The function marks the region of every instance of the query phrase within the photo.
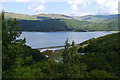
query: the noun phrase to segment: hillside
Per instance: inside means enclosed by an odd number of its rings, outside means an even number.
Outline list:
[[[31,15],[37,17],[39,19],[44,18],[42,17],[46,18],[57,19],[72,19],[72,17],[64,15],[56,14],[39,14],[35,15]]]
[[[113,18],[115,19],[110,19],[102,22],[100,23],[95,23],[86,21],[82,21],[71,19],[47,19],[40,21],[42,20],[19,20],[19,24],[22,26],[22,30],[25,31],[39,31],[43,32],[52,31],[118,31],[118,22],[117,18]]]
[[[13,13],[7,12],[6,11],[5,16],[7,19],[10,18],[15,18],[21,20],[40,20],[38,19],[34,16],[23,14]]]
[[[72,19],[84,21],[91,21],[93,22],[96,21],[94,22],[98,21],[102,21],[113,18],[120,16],[118,14],[112,15],[93,15],[79,16],[69,16],[61,14],[41,14],[29,15],[16,13],[6,12],[5,16],[7,17],[5,18],[15,18],[19,19],[32,20],[36,20],[47,19],[51,19],[49,18],[54,19]]]
[[[84,16],[78,17],[80,16],[75,17],[75,19],[82,20],[82,21],[86,21],[97,22],[101,22],[108,19],[115,18],[119,16],[118,14],[114,15],[90,15]]]
[[[23,31],[39,31],[43,32],[56,31],[67,31],[71,30],[67,27],[69,26],[66,26],[64,22],[59,20],[60,19],[48,19],[46,20],[41,20],[43,21],[37,20],[20,20],[20,23],[18,24],[23,25],[21,27]]]
[[[23,14],[9,13],[7,11],[5,15],[6,19],[7,19],[11,17],[12,17],[16,18],[19,22],[19,26],[20,25],[22,26],[22,30],[25,31],[40,31],[44,32],[51,31],[117,31],[119,26],[118,23],[118,18],[117,16],[119,15],[95,15],[81,16],[83,17],[77,16],[69,16],[57,14],[44,14],[28,15]]]
[[[109,26],[107,27],[111,30],[116,29],[114,30],[119,30],[120,24],[119,26],[119,21],[120,17],[115,18],[109,19],[103,22]],[[117,25],[116,26],[116,24],[117,24]]]
[[[117,18],[113,18],[105,20],[101,22],[95,22],[91,25],[86,26],[88,30],[93,31],[97,31],[95,30],[102,31],[119,31],[120,30],[119,26],[120,28],[120,25],[118,25],[119,21],[118,23],[119,20],[117,19],[120,19],[120,17],[115,17]]]
[[[120,33],[115,33],[111,34],[104,36],[96,38],[91,39],[84,42],[79,45],[88,44],[86,45],[88,46],[84,47],[84,51],[82,52],[91,52],[89,53],[94,52],[100,52],[104,53],[108,52],[109,49],[109,53],[111,51],[118,51],[120,48],[119,43],[118,43],[120,39]],[[80,49],[79,52],[81,52]]]
[[[6,12],[5,14],[6,18],[15,18],[19,20],[38,20],[51,19],[71,19],[72,17],[64,15],[56,14],[43,14],[29,15],[16,13]]]
[[[120,50],[120,42],[119,44],[120,38],[120,33],[114,33],[112,34],[111,34],[104,36],[94,39],[95,38],[86,41],[80,44],[81,45],[83,45],[83,47],[79,48],[78,52],[81,53],[85,53],[85,55],[83,55],[81,62],[85,63],[90,67],[86,70],[90,71],[95,69],[100,70],[104,70],[113,75],[120,77],[120,54],[119,56]]]
[[[74,20],[70,19],[69,20],[65,19],[48,19],[46,20],[41,20],[43,21],[37,20],[20,20],[20,23],[18,24],[22,25],[22,30],[24,31],[28,30],[26,31],[41,31],[43,32],[46,31],[44,32],[49,31],[79,31],[77,30],[82,31],[86,31],[86,29],[83,29],[82,26],[91,24],[91,22],[83,21]]]

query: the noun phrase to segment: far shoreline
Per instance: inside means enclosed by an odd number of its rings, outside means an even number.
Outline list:
[[[21,31],[24,32],[120,32],[120,31]]]

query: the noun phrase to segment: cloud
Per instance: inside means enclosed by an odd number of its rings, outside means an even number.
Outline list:
[[[46,8],[45,7],[43,4],[46,2],[36,2],[38,3],[34,3],[29,6],[28,5],[28,9],[32,11],[37,13],[42,12],[44,12],[42,11]]]
[[[84,9],[91,5],[91,2],[88,0],[84,0],[82,4],[84,5],[82,6],[83,8]]]
[[[95,15],[95,14],[91,12],[85,12],[87,13],[82,13],[78,14],[81,16],[90,15]]]
[[[28,7],[28,9],[34,12],[41,13],[41,12],[43,13],[46,7],[45,8],[44,3],[49,2],[67,2],[69,4],[70,10],[69,12],[69,10],[64,12],[64,14],[76,16],[79,15],[84,15],[84,14],[88,15],[92,14],[101,15],[116,14],[118,13],[118,4],[119,0],[3,0],[1,1],[8,2],[6,1],[11,2],[9,1],[14,2],[32,2]],[[50,13],[52,13],[51,11]]]
[[[16,2],[29,2],[29,0],[16,0]]]
[[[97,9],[97,13],[95,14],[102,14],[100,15],[105,14],[103,15],[108,14],[118,14],[118,2],[120,1],[116,0],[108,0],[110,1],[106,0],[96,0],[97,5],[98,3],[97,7],[98,5]]]
[[[91,14],[102,15],[117,14],[118,12],[118,4],[119,0],[76,0],[72,1],[68,1],[68,3],[70,6],[71,10],[69,14],[72,15],[81,15],[86,14],[90,15]],[[80,5],[82,7],[77,7]]]
[[[97,3],[101,5],[104,5],[106,1],[107,0],[96,0]]]
[[[70,4],[71,10],[71,14],[73,14],[73,15],[77,13],[78,9],[78,4],[82,3],[84,1],[82,0],[77,0],[73,1],[68,1],[69,6]]]
[[[89,6],[91,5],[91,2],[88,0],[75,0],[73,1],[68,1],[69,6],[70,4],[71,11],[69,15],[73,15],[74,16],[79,15],[83,15],[83,13],[81,12],[80,14],[80,11],[83,11]],[[79,7],[78,9],[78,5],[81,5],[80,9]],[[89,13],[91,12],[87,12],[87,14]],[[84,14],[85,14],[85,13],[84,12]]]
[[[44,6],[43,5],[39,5],[39,6],[32,10],[35,12],[39,12],[43,10],[44,10]]]

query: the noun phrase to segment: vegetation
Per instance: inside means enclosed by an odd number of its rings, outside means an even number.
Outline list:
[[[19,14],[15,13],[5,12],[5,18],[9,19],[10,18],[15,18],[19,20],[19,19],[28,20],[40,20],[34,16],[32,16],[24,14]]]
[[[46,57],[37,50],[33,49],[31,49],[31,47],[25,45],[25,39],[16,40],[16,38],[20,36],[21,32],[20,30],[20,26],[17,25],[17,23],[16,19],[13,19],[11,18],[6,21],[4,17],[4,11],[1,15],[2,19],[2,53],[3,51],[2,58],[2,65],[3,69],[2,67],[3,78],[16,78],[16,77],[18,78],[23,76],[24,77],[30,76],[32,73],[30,75],[30,73],[28,74],[29,71],[25,70],[27,71],[21,70],[22,69],[27,68],[25,69],[32,70],[28,66],[32,65],[37,62],[41,61],[45,61],[46,59]],[[22,74],[22,72],[25,72],[25,74]],[[19,72],[19,74],[16,73]],[[20,69],[19,71],[17,70]]]
[[[118,18],[113,18],[115,19],[111,19],[101,22],[96,22],[80,21],[72,19],[48,19],[40,21],[41,20],[18,20],[21,22],[18,24],[23,26],[20,28],[24,31],[38,31],[42,32],[57,31],[119,31]]]
[[[76,19],[84,21],[97,22],[101,22],[105,20],[114,18],[119,16],[119,14],[117,15],[118,14],[114,15],[89,15],[80,17],[78,16],[74,18],[78,18]]]
[[[30,20],[31,21],[27,20],[20,20],[20,24],[18,25],[22,25],[21,29],[24,31],[39,31],[43,32],[47,31],[45,32],[54,31],[68,31],[66,30],[70,31],[70,30],[65,24],[62,20],[61,22],[60,19],[49,19],[45,20],[41,20],[43,21],[37,20],[32,20],[34,21]]]
[[[120,66],[119,68],[120,64],[120,54],[119,56],[120,50],[120,46],[119,42],[120,38],[120,33],[113,33],[115,34],[111,34],[101,37],[100,37],[96,39],[91,39],[80,44],[81,45],[86,45],[86,44],[88,45],[83,48],[79,48],[78,51],[80,53],[85,53],[85,56],[84,54],[81,60],[82,62],[87,64],[89,67],[88,66],[87,71],[90,71],[95,69],[99,70],[103,70],[107,72],[116,76],[119,76],[120,78]]]
[[[49,57],[54,59],[55,60],[59,60],[57,61],[62,62],[63,59],[62,54],[64,50],[62,49],[58,49],[60,50],[56,50],[53,52],[54,51],[49,52],[51,51],[46,51],[42,53],[45,54]],[[48,53],[45,53],[46,52]]]
[[[93,15],[83,16],[81,17],[77,16],[73,17],[64,15],[56,14],[46,14],[30,15],[19,14],[11,13],[6,13],[6,19],[10,19],[8,18],[12,17],[16,18],[19,22],[19,25],[23,26],[21,28],[22,31],[34,31],[47,32],[54,31],[52,32],[59,31],[119,31],[119,28],[120,26],[118,25],[119,21],[118,23],[119,19],[118,21],[119,17],[120,19],[119,15]]]
[[[53,19],[73,19],[83,21],[98,22],[104,21],[105,20],[114,18],[119,16],[119,14],[117,15],[118,14],[114,15],[93,15],[79,16],[70,16],[59,14],[46,14],[42,13],[44,14],[29,15],[16,13],[6,12],[5,17],[8,18],[15,18],[19,20],[38,20]]]
[[[119,33],[113,34],[107,36],[101,37],[97,39],[88,40],[88,41],[82,43],[82,45],[86,45],[85,46],[78,50],[78,48],[73,40],[72,44],[68,43],[68,40],[66,40],[65,45],[65,49],[60,53],[63,53],[59,56],[62,56],[63,60],[60,62],[56,62],[53,58],[49,57],[48,58],[42,53],[39,50],[33,49],[25,44],[26,40],[24,39],[17,40],[16,38],[20,36],[21,33],[20,26],[18,26],[16,19],[13,19],[11,18],[7,20],[5,20],[4,13],[4,11],[1,15],[2,19],[2,40],[2,49],[3,53],[2,58],[3,59],[2,62],[3,66],[2,73],[3,80],[5,78],[26,78],[28,79],[33,78],[38,79],[42,78],[43,79],[48,78],[52,79],[53,78],[72,78],[70,79],[77,78],[115,78],[120,77],[119,74],[120,69],[119,69],[118,65],[120,61],[119,58],[117,51],[120,47],[113,41],[118,41],[117,35],[120,35]],[[80,51],[87,53],[84,55],[79,55],[78,52],[82,52]],[[111,42],[112,44],[109,43]]]

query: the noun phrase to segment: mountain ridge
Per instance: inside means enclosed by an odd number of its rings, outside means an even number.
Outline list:
[[[30,15],[19,14],[11,13],[6,13],[5,15],[6,19],[11,18],[15,18],[19,21],[19,25],[23,26],[21,27],[23,31],[38,31],[42,32],[57,31],[118,31],[119,27],[118,29],[119,25],[118,24],[119,22],[118,17],[120,20],[119,14],[115,15],[94,15],[82,16],[81,18],[77,17],[79,19],[76,19],[76,17],[69,16],[56,14],[46,14]]]
[[[42,14],[44,13],[40,14],[31,15],[25,14],[15,13],[9,12],[5,12],[6,14],[5,13],[6,17],[11,18],[9,17],[20,19],[25,19],[26,17],[26,20],[40,20],[42,19],[36,17],[41,17],[39,16],[44,17],[48,17],[54,19],[58,18],[63,19],[71,19],[82,20],[89,21],[91,17],[92,18],[99,18],[100,20],[100,18],[104,19],[108,19],[120,16],[120,14],[106,15],[92,15],[78,16],[70,16],[62,14]],[[89,18],[89,19],[88,20],[88,18]]]

